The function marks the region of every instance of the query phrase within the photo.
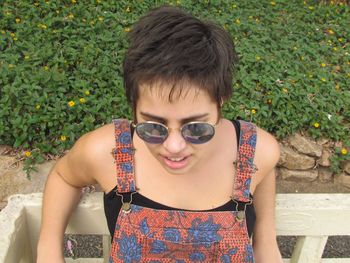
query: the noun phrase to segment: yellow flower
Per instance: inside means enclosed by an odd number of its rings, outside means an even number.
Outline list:
[[[125,11],[128,13],[131,12],[130,7],[128,6]]]
[[[79,101],[81,103],[85,103],[86,102],[85,98],[80,98]]]
[[[130,28],[128,27],[127,27],[123,30],[126,32],[130,32]]]
[[[102,2],[101,0],[96,0],[96,1],[98,4]]]
[[[2,35],[3,34],[6,34],[6,31],[5,30],[1,30]]]
[[[309,78],[313,78],[313,75],[311,74],[308,75]]]
[[[34,6],[38,7],[40,5],[38,4],[40,3],[36,2],[35,1]]]
[[[236,19],[235,22],[238,26],[241,22],[240,21],[240,20],[241,19]]]
[[[261,59],[261,57],[259,56],[257,56],[255,57],[257,61],[260,61]]]
[[[99,21],[103,21],[105,19],[103,17],[99,16],[98,19]]]
[[[294,46],[293,49],[293,50],[297,51],[295,50],[298,50],[298,47]]]
[[[182,1],[178,0],[176,2],[177,5],[180,5],[182,3],[180,2]]]
[[[74,17],[75,16],[71,13],[69,13],[68,17],[69,19],[73,19]]]
[[[340,85],[338,84],[336,84],[335,88],[338,92],[340,89]]]
[[[326,82],[326,78],[322,77],[321,80],[322,82]]]
[[[284,93],[288,93],[288,89],[287,88],[283,88],[282,90]]]
[[[272,104],[272,99],[268,99],[267,102],[268,104]]]
[[[269,3],[273,6],[277,5],[276,4],[276,2],[272,1]]]
[[[316,128],[319,128],[320,126],[321,125],[317,122],[316,122],[312,125]]]
[[[68,104],[69,107],[74,107],[75,106],[75,102],[73,101],[69,101]]]
[[[5,14],[8,16],[12,15],[11,14],[11,12],[7,11]]]
[[[66,141],[66,136],[62,135],[60,137],[61,142],[62,141]]]
[[[232,8],[236,8],[237,6],[238,5],[234,4],[233,3]]]
[[[334,34],[334,31],[331,29],[329,29],[328,32],[331,36],[332,35]]]
[[[10,35],[11,37],[15,37],[15,33],[11,32]]]
[[[16,41],[19,39],[15,37],[14,36],[13,40]]]
[[[38,27],[42,29],[47,29],[47,26],[44,24],[38,24]]]
[[[38,104],[34,107],[38,110],[38,108],[39,110],[41,106]]]
[[[321,63],[321,67],[326,67],[326,63]]]
[[[346,155],[348,152],[346,148],[342,148],[341,150],[341,154],[344,155]]]
[[[312,6],[309,6],[310,11],[311,10],[312,10],[316,9]]]
[[[46,66],[44,66],[44,70],[47,71],[49,70],[49,68],[46,64]]]
[[[338,41],[342,43],[343,42],[343,38],[338,38]]]
[[[337,51],[337,47],[333,47],[333,51]]]
[[[49,1],[47,0],[44,1],[46,2],[44,3],[49,4]]]
[[[25,151],[24,155],[27,157],[30,157],[31,156],[31,152],[29,151]]]
[[[250,16],[247,18],[252,19],[253,19],[253,16]]]
[[[92,19],[90,22],[90,25],[94,25],[95,23]]]
[[[72,4],[76,4],[77,1],[75,0],[71,0]]]
[[[24,59],[27,60],[31,57],[29,55],[25,55]]]
[[[305,60],[304,56],[301,56],[300,60],[301,58],[301,61],[303,61]]]
[[[8,67],[9,68],[11,69],[15,66],[13,64],[9,64]]]
[[[58,14],[61,12],[58,10],[55,11],[57,15]]]
[[[16,18],[15,21],[17,24],[21,22],[21,19],[20,18]]]
[[[88,90],[84,92],[86,96],[87,95],[90,95],[90,92]]]
[[[254,109],[252,109],[251,112],[252,114],[256,114],[256,110]]]

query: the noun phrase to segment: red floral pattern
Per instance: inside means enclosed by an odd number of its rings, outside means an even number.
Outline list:
[[[176,210],[166,210],[154,209],[131,204],[131,209],[127,211],[121,209],[118,216],[109,261],[110,263],[119,262],[209,262],[254,262],[253,252],[247,231],[246,220],[241,220],[238,215],[238,211],[211,211],[207,212]],[[241,134],[234,192],[236,200],[249,200],[249,194],[250,178],[254,170],[253,160],[256,141],[256,130],[254,125],[241,121]],[[125,120],[115,120],[117,146],[116,151],[118,186],[118,193],[135,192],[135,186],[133,178],[133,156],[131,136],[127,138],[127,132],[130,136],[129,122]],[[126,163],[127,168],[122,165]]]

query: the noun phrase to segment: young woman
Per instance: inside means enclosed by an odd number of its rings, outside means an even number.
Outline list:
[[[233,44],[229,34],[213,23],[201,21],[177,8],[164,6],[150,11],[136,23],[130,35],[130,45],[124,61],[124,81],[127,98],[133,109],[134,116],[132,121],[120,119],[82,136],[68,153],[58,161],[50,173],[44,193],[43,218],[38,248],[38,262],[64,262],[62,243],[64,232],[69,216],[79,201],[82,187],[96,183],[100,184],[105,193],[104,200],[105,212],[112,239],[111,262],[282,262],[276,241],[274,222],[275,180],[274,167],[279,157],[279,147],[273,136],[249,122],[223,119],[220,112],[222,104],[230,98],[232,90],[232,69],[236,61]]]

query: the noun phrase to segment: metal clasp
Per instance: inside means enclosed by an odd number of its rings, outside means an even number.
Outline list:
[[[236,210],[237,214],[236,219],[238,222],[242,222],[245,218],[246,217],[245,214],[247,205],[248,205],[252,204],[253,200],[252,198],[249,198],[249,201],[245,203],[244,204],[244,208],[243,210],[239,210],[239,204],[232,196],[231,199],[234,203],[235,201],[236,206]]]
[[[121,197],[122,207],[121,207],[123,212],[125,213],[129,213],[131,212],[131,208],[132,198],[135,193],[138,193],[136,192],[132,192],[130,195],[130,201],[128,202],[124,202],[124,196],[116,191],[115,190],[116,194],[117,195]]]

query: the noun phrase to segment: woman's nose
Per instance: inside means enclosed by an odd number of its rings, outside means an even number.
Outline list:
[[[180,131],[176,129],[172,129],[171,131],[169,128],[169,134],[167,138],[164,142],[163,145],[167,150],[170,153],[178,153],[185,149],[187,143],[183,137]]]

